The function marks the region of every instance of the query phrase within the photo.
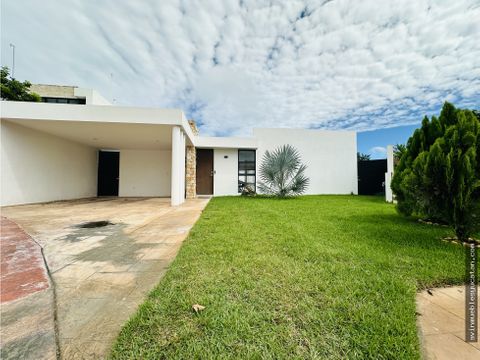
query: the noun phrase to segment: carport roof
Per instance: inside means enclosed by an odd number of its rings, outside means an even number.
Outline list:
[[[178,109],[163,109],[130,107],[107,105],[76,105],[1,101],[1,118],[28,127],[98,148],[122,149],[171,149],[171,126],[181,126],[186,134],[189,144],[195,144],[195,137],[182,111]]]

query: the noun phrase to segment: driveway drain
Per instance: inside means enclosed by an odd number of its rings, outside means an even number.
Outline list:
[[[114,225],[110,221],[104,220],[100,221],[97,221],[87,222],[80,224],[76,225],[76,227],[81,228],[95,228],[104,227],[110,225]]]

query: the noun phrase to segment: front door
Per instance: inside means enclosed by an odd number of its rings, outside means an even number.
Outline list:
[[[213,177],[214,173],[213,166],[213,149],[197,149],[196,154],[196,191],[198,195],[213,195]]]
[[[119,157],[120,153],[117,151],[99,151],[98,164],[98,171],[97,196],[118,196],[119,184]]]

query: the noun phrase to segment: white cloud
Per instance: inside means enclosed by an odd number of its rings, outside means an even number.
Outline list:
[[[369,151],[369,155],[370,154],[374,157],[380,157],[385,156],[387,151],[385,147],[377,146],[376,147],[372,147]]]
[[[342,0],[334,1],[290,1],[275,3],[255,0],[231,1],[170,0],[118,1],[73,0],[67,1],[4,0],[2,4],[1,63],[11,65],[10,42],[17,48],[16,77],[34,82],[68,84],[96,88],[108,98],[115,98],[118,104],[163,107],[180,107],[201,122],[201,131],[205,134],[248,134],[252,127],[291,127],[365,130],[417,122],[426,114],[436,113],[444,100],[451,99],[457,106],[480,107],[480,5],[478,0],[440,1],[423,0],[413,1]]]

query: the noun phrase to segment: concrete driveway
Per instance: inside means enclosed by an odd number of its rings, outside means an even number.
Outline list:
[[[170,207],[170,198],[98,198],[2,208],[2,215],[17,224],[42,247],[51,280],[52,315],[56,320],[54,328],[57,343],[56,347],[62,358],[68,359],[101,358],[105,356],[121,327],[135,311],[146,295],[158,282],[177,253],[184,239],[208,202],[208,199],[189,200],[179,207]],[[11,325],[3,327],[2,336],[11,342],[2,344],[2,348],[9,348],[9,353],[19,356],[22,348],[29,349],[23,358],[33,358],[52,357],[51,352],[46,353],[32,352],[32,348],[22,344],[22,339],[32,339],[24,334],[17,336],[8,333],[29,323],[22,306],[40,296],[35,294],[2,303],[2,319],[6,317]]]

